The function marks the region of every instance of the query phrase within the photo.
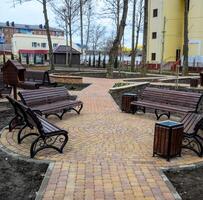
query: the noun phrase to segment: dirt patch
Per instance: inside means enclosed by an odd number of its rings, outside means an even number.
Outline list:
[[[188,170],[170,171],[164,172],[165,174],[169,179],[183,200],[192,200],[203,199],[203,186],[202,188],[203,182],[203,167],[198,167],[200,168],[186,169]]]
[[[36,193],[39,189],[42,181],[46,172],[48,165],[49,164],[39,164],[34,162],[30,162],[18,159],[0,150],[0,199],[3,200],[34,200],[36,196]],[[7,125],[12,118],[14,114],[13,114],[12,110],[6,110],[0,112],[0,129],[1,129]]]

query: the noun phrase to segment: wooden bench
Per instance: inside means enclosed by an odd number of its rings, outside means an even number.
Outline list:
[[[21,118],[23,124],[21,128],[18,133],[18,142],[19,144],[26,138],[30,136],[37,136],[37,137],[32,143],[30,149],[30,157],[32,158],[40,151],[47,148],[51,148],[56,150],[60,153],[62,153],[65,146],[68,140],[68,132],[65,130],[61,129],[58,127],[49,122],[41,116],[36,113],[26,106],[15,100],[9,97],[8,98],[11,103],[12,101],[12,105],[13,105],[15,110],[17,111],[16,114],[19,115],[18,118]],[[24,130],[29,127],[32,130],[29,132]],[[37,132],[32,131],[37,129]]]
[[[183,143],[182,147],[185,148],[189,149],[193,151],[199,156],[203,156],[203,136],[200,130],[202,130],[203,128],[203,114],[195,113],[189,112],[191,113],[186,114],[181,121],[184,125],[184,136]]]
[[[48,71],[38,70],[36,70],[26,69],[25,74],[25,81],[35,82],[36,83],[40,86],[54,86],[54,88],[57,84],[57,83],[50,80],[49,73]]]
[[[3,74],[4,73],[0,72],[0,98],[3,98],[3,95],[10,95],[12,90],[12,88],[7,86],[7,85],[4,84],[3,78]]]
[[[83,108],[83,104],[82,101],[76,100],[76,96],[74,96],[70,95],[65,87],[55,87],[53,88],[45,88],[31,91],[29,90],[22,91],[18,93],[23,103],[34,110],[36,110],[47,117],[50,115],[55,115],[61,119],[62,119],[63,115],[68,111],[73,110],[80,114],[81,109]]]
[[[169,119],[170,117],[170,113],[172,112],[177,113],[184,114],[188,112],[197,112],[198,106],[202,98],[202,94],[200,93],[187,92],[171,90],[147,87],[148,88],[145,88],[141,96],[141,98],[136,101],[131,102],[132,107],[134,107],[133,112],[134,113],[139,109],[141,109],[145,114],[145,109],[147,108],[154,109],[157,118],[158,120],[161,116],[166,115]],[[161,113],[159,115],[159,112],[163,112]]]

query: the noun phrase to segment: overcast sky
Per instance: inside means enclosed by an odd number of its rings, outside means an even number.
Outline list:
[[[0,5],[0,22],[4,22],[8,21],[12,22],[13,20],[15,23],[24,24],[30,24],[35,25],[44,24],[44,20],[42,8],[42,5],[36,1],[27,2],[21,5],[16,5],[14,8],[13,4],[13,0],[0,0],[1,4]],[[52,13],[50,8],[48,8],[48,10],[50,26],[55,27],[57,27],[56,21],[53,13]],[[109,20],[100,18],[100,21],[102,21],[102,25],[106,26],[107,31],[109,34],[113,31],[111,30],[112,24],[110,24]],[[126,46],[130,47],[130,41],[131,33],[129,29],[130,28],[127,28],[125,36],[125,40]],[[74,36],[74,40],[75,44],[80,42],[79,36]],[[141,37],[139,43],[141,44]],[[96,6],[99,7],[99,6],[100,5]]]

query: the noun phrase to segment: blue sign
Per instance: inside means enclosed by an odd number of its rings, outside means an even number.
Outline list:
[[[4,44],[5,42],[5,38],[3,34],[0,34],[0,44]]]

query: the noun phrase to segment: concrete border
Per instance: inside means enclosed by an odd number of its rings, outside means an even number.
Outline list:
[[[172,193],[175,199],[178,200],[182,200],[182,198],[177,191],[171,182],[165,174],[164,172],[166,171],[170,171],[175,172],[179,170],[180,171],[187,170],[191,170],[201,167],[203,167],[203,161],[199,162],[198,162],[194,164],[184,165],[180,165],[168,167],[163,167],[159,169],[159,172],[162,178]]]

